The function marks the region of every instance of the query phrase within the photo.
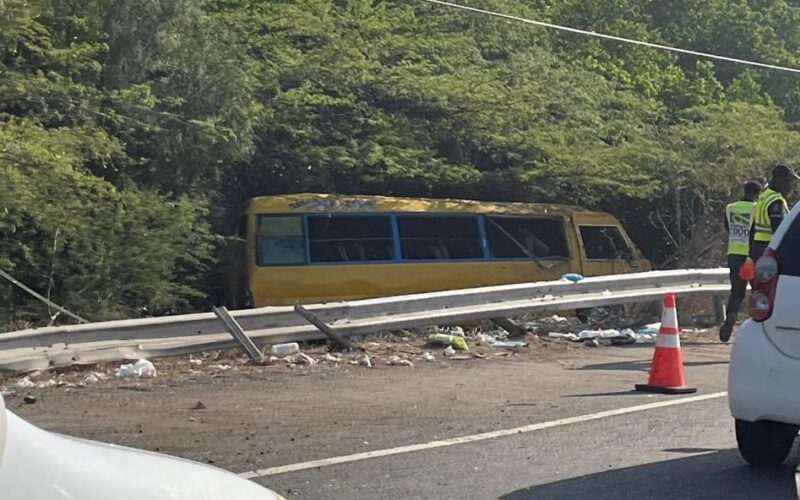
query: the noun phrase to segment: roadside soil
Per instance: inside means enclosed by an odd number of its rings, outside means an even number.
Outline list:
[[[321,344],[304,346],[302,351],[320,361],[315,366],[291,365],[279,360],[267,365],[252,365],[236,351],[219,351],[197,356],[153,360],[159,375],[149,379],[117,378],[112,374],[119,363],[29,375],[34,387],[20,387],[21,376],[2,375],[0,382],[9,409],[40,427],[71,435],[167,453],[223,467],[236,472],[521,425],[618,406],[620,397],[633,404],[654,396],[631,392],[634,383],[646,382],[653,344],[591,348],[579,343],[542,339],[528,334],[529,347],[507,350],[473,344],[461,358],[444,358],[442,346],[428,346],[422,337],[395,335],[362,339],[358,344],[371,357],[372,368],[358,364],[364,353],[336,353]],[[728,360],[730,346],[718,343],[715,330],[689,330],[681,333],[688,374],[713,380],[711,389],[724,391],[724,376],[718,374]],[[415,367],[387,365],[392,356],[410,360]],[[325,353],[342,358],[339,362],[324,360]],[[430,362],[421,357],[427,351],[435,356]]]

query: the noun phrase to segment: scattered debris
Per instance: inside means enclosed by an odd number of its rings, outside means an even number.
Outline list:
[[[492,347],[505,348],[512,348],[510,349],[525,347],[529,344],[523,341],[504,341],[496,340],[492,345]]]
[[[26,376],[18,381],[16,385],[17,385],[18,388],[33,388],[37,386],[37,384],[31,381],[30,377]]]
[[[597,347],[600,345],[597,338],[592,338],[584,341],[584,345],[587,347]]]
[[[326,353],[323,358],[324,360],[329,362],[338,363],[342,362],[342,358],[333,355],[329,353]]]
[[[190,409],[194,410],[203,410],[207,409],[206,405],[202,402],[201,401],[199,402]]]
[[[584,279],[584,276],[580,274],[576,273],[568,273],[564,275],[563,275],[560,281],[566,281],[576,283]]]
[[[636,331],[636,333],[640,334],[657,335],[661,327],[661,322],[649,324],[641,328]]]
[[[433,361],[435,360],[435,356],[429,352],[424,352],[422,355],[422,359],[426,361]]]
[[[452,346],[447,346],[447,347],[444,351],[444,356],[450,358],[456,355],[454,354],[456,353]]]
[[[282,357],[271,356],[269,359],[269,363],[272,364],[278,362],[283,362],[287,364],[292,364],[292,359],[289,357]]]
[[[203,364],[203,360],[194,358],[194,357],[190,355],[189,362],[191,365],[198,366],[202,364]]]
[[[607,330],[584,330],[578,333],[578,337],[583,340],[587,339],[600,338],[610,338],[619,337],[623,335],[619,330],[609,329]]]
[[[460,336],[437,333],[428,336],[428,341],[432,343],[449,346],[464,351],[469,351],[469,347],[465,338]]]
[[[133,364],[124,364],[119,368],[115,370],[116,377],[152,378],[157,376],[157,372],[152,362],[145,359],[141,359]]]
[[[292,343],[276,344],[271,347],[271,353],[275,356],[280,357],[284,357],[295,354],[300,352],[300,348],[298,343],[294,342]]]
[[[23,400],[25,404],[34,404],[37,402],[37,398],[34,396],[30,395],[26,395]]]
[[[414,367],[413,362],[407,359],[403,359],[398,356],[393,355],[386,361],[388,365],[393,366],[403,366]]]
[[[449,329],[449,334],[454,335],[461,337],[465,337],[465,333],[462,327],[457,326]]]
[[[292,363],[299,365],[313,366],[317,364],[317,360],[314,358],[304,353],[299,353],[294,355],[291,359]]]
[[[568,340],[574,342],[581,340],[578,336],[572,333],[549,332],[548,335],[549,338],[559,338]]]
[[[215,365],[210,365],[209,369],[210,368],[219,371],[226,371],[232,369],[231,365],[227,364],[217,364]]]
[[[105,375],[97,372],[92,372],[84,377],[83,382],[85,385],[89,385],[97,383],[105,379]]]
[[[483,345],[490,346],[492,346],[497,340],[496,338],[490,335],[484,334],[482,333],[478,335],[478,342]]]
[[[372,367],[372,362],[370,356],[365,354],[358,363],[362,365],[369,368]]]

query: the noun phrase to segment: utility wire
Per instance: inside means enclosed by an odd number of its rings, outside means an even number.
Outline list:
[[[524,18],[512,15],[453,3],[441,0],[423,0],[423,1],[448,7],[492,16],[534,25],[562,31],[630,44],[663,50],[710,59],[781,71],[793,73],[800,73],[800,69],[760,62],[741,59],[714,54],[632,39],[585,30],[539,21]]]

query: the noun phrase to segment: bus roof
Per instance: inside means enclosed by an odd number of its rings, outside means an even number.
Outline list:
[[[305,193],[301,194],[261,196],[250,199],[249,208],[254,213],[293,213],[364,212],[434,212],[445,213],[458,212],[473,213],[538,214],[568,215],[576,211],[585,211],[579,207],[566,205],[511,202],[493,202],[470,200],[399,197],[364,195],[339,195]]]

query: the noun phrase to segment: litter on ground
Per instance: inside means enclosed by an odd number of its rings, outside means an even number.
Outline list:
[[[155,367],[149,360],[143,359],[139,359],[135,364],[124,364],[115,370],[115,376],[122,378],[132,377],[137,378],[153,378],[157,376],[157,372]]]
[[[469,346],[465,338],[461,336],[437,333],[428,336],[428,340],[430,343],[449,346],[464,351],[469,351]]]
[[[414,367],[414,363],[409,360],[403,359],[396,355],[392,355],[387,359],[386,363],[391,366],[403,366]]]

